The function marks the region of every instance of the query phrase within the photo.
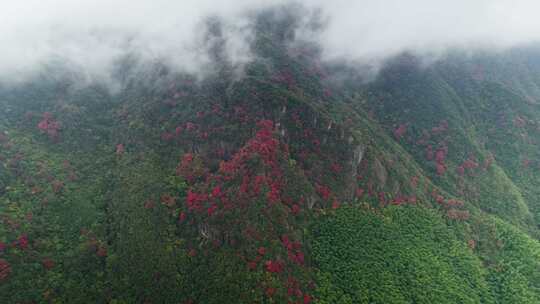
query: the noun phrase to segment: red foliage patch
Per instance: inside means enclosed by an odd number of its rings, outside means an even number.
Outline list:
[[[402,138],[406,132],[407,130],[407,125],[405,124],[400,124],[397,129],[395,129],[393,133],[396,140],[398,140]]]
[[[252,153],[256,153],[259,154],[267,165],[275,166],[276,158],[276,153],[279,146],[279,141],[273,137],[273,132],[274,126],[272,121],[268,120],[262,120],[256,125],[259,127],[259,131],[256,133],[255,138],[249,141],[247,145],[247,150]]]
[[[407,202],[407,198],[405,196],[399,195],[392,199],[392,201],[390,203],[394,205],[401,205]]]
[[[438,163],[436,165],[436,171],[439,176],[444,174],[446,171],[446,166],[444,164]]]
[[[521,128],[525,127],[527,123],[525,119],[518,115],[518,116],[515,117],[513,121],[514,126]]]
[[[189,190],[186,197],[186,204],[188,208],[190,211],[195,210],[201,210],[202,206],[202,203],[206,202],[208,200],[208,196],[206,194],[193,192]]]
[[[106,257],[107,255],[107,248],[105,246],[101,245],[102,246],[99,246],[96,252],[97,256],[102,257]]]
[[[146,202],[145,200],[144,207],[146,209],[151,209],[155,207],[155,202],[152,200],[147,200]]]
[[[416,189],[418,185],[419,177],[417,176],[413,176],[410,180],[410,184],[413,189]]]
[[[281,273],[284,269],[285,264],[283,261],[277,260],[269,260],[265,262],[266,271],[270,272],[271,273]]]
[[[443,133],[447,131],[449,126],[447,121],[446,120],[442,120],[439,124],[438,126],[432,128],[432,133],[433,135],[437,135]]]
[[[329,187],[322,185],[316,185],[316,191],[324,200],[328,200],[330,198],[331,192],[329,188]]]
[[[466,210],[461,210],[451,209],[447,211],[447,217],[451,219],[458,220],[465,220],[469,219],[470,215],[468,211]]]
[[[223,194],[223,193],[220,186],[215,186],[212,191],[212,197],[214,198],[218,198],[222,196]]]
[[[29,243],[27,235],[21,235],[15,242],[15,244],[19,249],[24,250],[28,248]]]
[[[209,207],[208,208],[207,210],[208,216],[211,216],[217,211],[218,207],[216,204],[214,204]]]
[[[343,169],[341,165],[338,163],[333,163],[331,167],[332,172],[335,174],[337,174],[341,173],[342,169]]]
[[[267,287],[269,288],[266,288],[265,292],[266,296],[270,298],[275,294],[276,290],[276,289],[272,287]]]
[[[178,137],[182,134],[183,128],[184,127],[178,126],[175,130],[175,136]]]
[[[49,258],[44,258],[41,263],[42,263],[42,266],[47,270],[52,270],[50,269],[54,268],[55,264],[54,260],[53,260]]]
[[[387,202],[386,198],[386,194],[382,191],[378,193],[378,199],[381,206],[385,206]]]
[[[163,194],[160,199],[161,203],[164,205],[168,207],[172,207],[175,205],[176,201],[175,197],[174,197],[169,194]]]
[[[364,193],[364,189],[360,188],[358,188],[355,190],[355,194],[357,198],[361,198],[362,197]]]
[[[173,134],[169,132],[163,132],[161,135],[161,140],[166,142],[170,141],[174,139],[174,134]]]
[[[272,80],[278,83],[286,85],[288,89],[291,89],[296,86],[296,82],[291,72],[287,70],[277,73],[272,76]]]
[[[440,164],[443,164],[445,162],[446,156],[446,151],[444,149],[441,149],[437,150],[435,157],[436,162]]]
[[[54,193],[60,193],[64,186],[64,183],[62,181],[56,180],[52,182],[52,188]]]
[[[59,134],[60,127],[60,123],[52,118],[52,114],[48,112],[44,112],[43,115],[42,120],[37,124],[38,129],[49,136],[49,138],[53,139],[57,139]]]
[[[426,159],[429,161],[433,160],[434,156],[434,154],[433,147],[430,145],[429,144],[426,148]]]
[[[280,238],[283,248],[271,248],[258,246],[262,244],[272,244],[276,224],[286,226],[289,232],[293,215],[298,214],[305,202],[300,195],[287,196],[288,185],[285,179],[284,160],[288,153],[288,147],[279,141],[274,123],[269,120],[262,120],[257,123],[257,128],[252,138],[226,160],[221,162],[217,171],[212,171],[202,159],[203,155],[184,154],[177,168],[177,174],[187,178],[189,187],[186,194],[185,206],[178,216],[181,223],[189,218],[189,225],[196,224],[198,220],[207,225],[217,225],[215,228],[225,232],[229,229],[239,229],[247,241],[255,241],[259,245],[250,249],[257,254],[252,257],[241,256],[249,270],[261,269],[278,279],[290,276],[305,264],[305,256],[300,242],[291,240],[286,236]],[[329,202],[334,200],[328,187],[318,185],[316,192]],[[237,108],[237,116],[246,117],[247,121],[253,120],[243,108]],[[250,219],[255,215],[259,217],[269,217],[270,221],[259,221],[255,225]],[[300,296],[295,295],[295,302],[302,303],[303,295],[300,291]],[[333,167],[335,172],[343,169],[337,163]],[[225,240],[233,246],[237,244],[236,240]],[[269,285],[262,283],[261,287],[265,290]],[[189,176],[196,176],[196,178],[189,180]],[[311,136],[309,130],[304,133]],[[229,217],[229,212],[234,215]]]
[[[464,202],[460,200],[454,199],[448,199],[444,204],[445,207],[448,208],[460,208],[464,206]]]
[[[4,259],[0,259],[0,282],[2,282],[8,278],[12,271],[10,264]]]
[[[187,217],[185,212],[180,212],[179,217],[179,221],[181,222],[185,221],[186,217]]]
[[[189,131],[193,131],[197,129],[197,125],[195,125],[195,124],[191,122],[187,122],[185,126],[185,130]]]
[[[256,269],[258,265],[257,266],[257,262],[253,261],[251,261],[247,263],[247,265],[250,270],[254,270]]]
[[[193,183],[197,179],[203,176],[206,172],[202,166],[201,162],[196,160],[194,155],[190,153],[185,153],[182,158],[176,169],[176,174],[185,178],[189,183]]]
[[[116,153],[117,155],[121,155],[125,152],[125,148],[123,144],[117,144],[116,147]]]
[[[270,190],[267,194],[267,197],[270,202],[273,203],[279,202],[281,198],[280,191],[281,186],[277,183],[271,183],[270,186]]]

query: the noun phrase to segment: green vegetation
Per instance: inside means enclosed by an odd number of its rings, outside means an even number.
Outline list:
[[[443,218],[433,210],[420,207],[390,207],[381,211],[368,208],[349,207],[341,209],[315,225],[313,240],[313,256],[318,266],[321,283],[318,287],[318,297],[321,303],[494,303],[486,278],[487,274],[479,258],[475,256],[463,241],[459,241]]]
[[[233,66],[214,57],[216,73],[202,79],[169,70],[161,65],[150,66],[140,74],[132,72],[129,60],[118,65],[121,91],[112,93],[99,85],[83,86],[72,79],[45,73],[24,85],[0,88],[0,303],[481,303],[540,303],[540,88],[540,51],[468,56],[452,54],[424,68],[412,55],[398,56],[386,64],[375,81],[365,83],[346,67],[321,63],[317,46],[300,43],[290,46],[295,24],[289,17],[275,21],[270,13],[258,16],[253,46],[254,58],[238,77]]]

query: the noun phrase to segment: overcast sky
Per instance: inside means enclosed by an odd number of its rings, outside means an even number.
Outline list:
[[[15,1],[3,0],[0,4],[0,75],[5,79],[23,72],[30,72],[54,57],[79,65],[91,74],[101,75],[112,61],[128,51],[136,50],[149,58],[168,58],[173,65],[195,71],[205,60],[200,51],[197,43],[201,33],[201,22],[207,15],[218,15],[226,21],[229,53],[235,61],[248,60],[249,56],[244,40],[248,36],[246,12],[274,5],[291,2],[283,0],[37,0]],[[350,59],[367,60],[379,59],[407,50],[423,53],[439,52],[451,47],[462,47],[470,49],[500,49],[540,40],[540,0],[428,0],[305,0],[300,2],[311,8],[320,8],[328,21],[327,28],[315,38],[322,43],[325,58],[346,57]]]

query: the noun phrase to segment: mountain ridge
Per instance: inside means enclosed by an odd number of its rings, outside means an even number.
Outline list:
[[[0,301],[11,303],[369,303],[538,303],[540,299],[540,193],[534,189],[540,180],[538,87],[540,78],[540,53],[527,51],[491,56],[444,58],[424,68],[414,56],[406,53],[389,61],[373,82],[363,82],[360,74],[347,81],[335,82],[344,67],[320,63],[312,44],[291,53],[287,31],[267,35],[263,21],[261,33],[254,42],[255,59],[244,67],[241,78],[227,62],[218,62],[215,73],[202,80],[158,66],[140,75],[129,75],[128,64],[118,69],[124,80],[116,93],[100,85],[84,86],[54,76],[0,91],[1,162]]]

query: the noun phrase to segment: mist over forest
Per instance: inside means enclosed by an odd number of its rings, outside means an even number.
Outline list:
[[[197,304],[228,303],[533,304],[540,303],[540,37],[536,1],[351,1],[218,1],[35,0],[22,2],[6,1],[0,11],[0,267],[0,303],[172,303]]]

